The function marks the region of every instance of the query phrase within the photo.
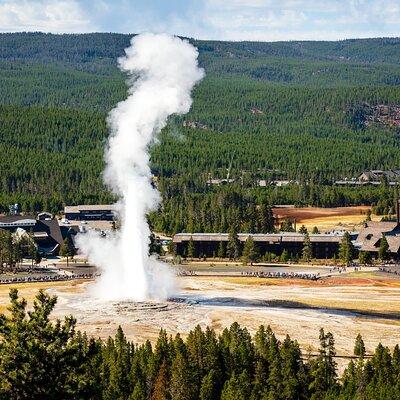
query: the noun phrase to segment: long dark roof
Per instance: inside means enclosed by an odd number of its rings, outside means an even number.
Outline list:
[[[57,220],[55,219],[51,219],[53,220],[38,220],[36,225],[35,226],[34,230],[35,232],[40,231],[45,231],[49,233],[49,234],[57,243],[61,245],[63,242],[63,238],[60,227]]]
[[[248,237],[251,236],[255,242],[268,242],[272,243],[289,242],[304,242],[304,235],[300,233],[282,232],[284,233],[268,234],[256,234],[242,233],[238,234],[239,241],[245,242]],[[194,241],[209,241],[213,242],[218,241],[228,241],[229,235],[226,233],[179,233],[174,236],[173,241],[174,243],[178,243],[192,239]],[[338,233],[336,234],[310,234],[309,237],[311,242],[341,242],[344,233]]]
[[[4,222],[4,224],[13,223],[20,221],[29,220],[36,220],[36,217],[32,215],[1,215],[0,218],[0,227]]]
[[[371,251],[375,252],[379,250],[380,240],[384,234],[388,242],[390,252],[394,253],[398,253],[400,246],[400,226],[395,222],[374,222],[370,221],[365,224],[360,231],[357,239],[356,243],[360,250],[365,251]]]

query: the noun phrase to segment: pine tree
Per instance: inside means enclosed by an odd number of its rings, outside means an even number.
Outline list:
[[[76,338],[75,328],[76,322],[73,317],[65,317],[64,322],[58,321],[54,323],[50,322],[49,316],[56,303],[57,298],[41,291],[37,294],[31,311],[26,311],[27,303],[25,299],[19,299],[17,289],[10,289],[10,296],[11,304],[9,308],[10,315],[0,314],[0,397],[11,400],[31,400],[69,398],[71,393],[85,392],[91,383],[80,378],[85,364],[90,362],[88,350],[80,349],[82,342]]]
[[[221,395],[221,400],[248,400],[250,396],[251,392],[251,387],[249,382],[249,378],[246,372],[244,370],[238,377],[234,372],[230,379],[226,381]]]
[[[252,383],[251,396],[251,400],[258,400],[264,398],[267,394],[267,387],[266,383],[268,379],[268,364],[265,359],[260,358],[256,358],[255,366],[254,371],[254,375]]]
[[[280,398],[283,391],[282,361],[280,352],[279,343],[274,334],[272,334],[270,339],[269,348],[268,358],[269,368],[269,374],[267,382],[268,386],[268,394],[270,399]]]
[[[242,254],[242,258],[244,265],[248,265],[249,261],[252,266],[254,262],[256,262],[259,256],[259,253],[258,248],[253,239],[250,235],[246,240],[243,250]]]
[[[319,356],[316,361],[311,365],[311,375],[312,379],[309,388],[312,394],[312,399],[321,399],[329,391],[335,392],[337,386],[336,362],[334,360],[335,355],[336,355],[334,347],[334,340],[332,335],[329,331],[326,335],[324,331],[321,327],[319,336],[320,342]]]
[[[389,250],[389,246],[385,235],[383,233],[381,240],[380,239],[380,244],[378,252],[378,256],[379,260],[384,261],[389,259],[390,255]]]
[[[312,258],[312,246],[309,235],[307,232],[304,237],[302,253],[302,257],[304,261],[309,262]]]
[[[188,258],[193,259],[195,255],[195,247],[193,239],[193,238],[191,235],[189,242],[188,241],[187,256]]]
[[[275,221],[271,207],[266,203],[264,202],[259,206],[257,214],[257,227],[258,233],[271,233],[275,231]]]
[[[150,400],[169,400],[168,381],[168,371],[166,362],[164,361],[161,365],[156,378],[152,392]]]
[[[339,257],[343,264],[347,265],[348,267],[349,263],[353,260],[355,249],[354,251],[354,246],[351,240],[351,238],[350,234],[346,231],[344,235],[340,244],[339,251]]]
[[[76,253],[75,247],[74,246],[72,242],[72,240],[68,235],[64,240],[62,245],[61,245],[59,253],[62,257],[66,257],[67,259],[67,268],[69,264],[69,257],[73,257]]]
[[[129,398],[129,400],[146,400],[147,398],[145,388],[142,382],[140,381],[135,384],[134,389]]]
[[[294,232],[294,230],[292,222],[290,219],[291,218],[286,217],[283,221],[281,225],[280,230],[283,232]]]
[[[320,232],[317,226],[314,226],[312,230],[312,234],[319,234]]]
[[[306,225],[302,225],[299,229],[299,233],[303,234],[304,235],[308,233],[308,231],[306,227],[304,226]]]
[[[171,371],[170,392],[172,399],[177,400],[190,400],[195,399],[195,388],[192,379],[193,375],[186,357],[182,352],[178,351],[172,363],[171,367]]]
[[[361,358],[364,358],[365,354],[365,347],[364,342],[361,335],[359,333],[356,338],[354,349],[354,355],[355,355]]]
[[[363,265],[370,265],[372,262],[372,257],[370,252],[362,251],[360,251],[359,254],[359,263]]]
[[[280,257],[280,262],[281,262],[285,263],[289,261],[290,257],[288,252],[285,248],[282,253]]]
[[[307,394],[303,387],[302,383],[306,378],[305,368],[301,356],[301,352],[298,344],[296,341],[292,341],[289,336],[286,336],[281,348],[280,353],[282,364],[283,390],[282,394],[284,399],[294,399],[305,398]]]
[[[228,242],[227,247],[227,256],[232,260],[236,260],[240,257],[241,251],[241,247],[238,235],[235,229],[232,229],[229,234]]]
[[[226,252],[226,247],[224,242],[222,241],[219,242],[218,250],[217,254],[218,258],[222,259],[225,258]]]
[[[199,397],[200,400],[214,400],[218,398],[218,392],[217,375],[214,370],[210,370],[203,378],[201,383]]]

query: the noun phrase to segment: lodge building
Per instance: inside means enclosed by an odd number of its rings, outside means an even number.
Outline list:
[[[83,205],[69,206],[65,206],[64,211],[65,218],[68,220],[89,221],[91,220],[112,221],[115,219],[116,206],[114,205]]]
[[[374,258],[377,258],[381,242],[384,235],[388,243],[391,258],[400,260],[400,198],[397,205],[397,217],[395,221],[383,221],[379,222],[371,221],[365,222],[362,226],[359,232],[350,232],[351,239],[357,252],[362,251],[371,253]],[[285,249],[292,257],[301,256],[304,244],[304,235],[300,233],[283,232],[271,234],[258,234],[242,233],[238,234],[239,241],[243,244],[250,235],[258,247],[260,254],[271,253],[280,256]],[[179,233],[174,236],[173,241],[177,255],[186,256],[189,243],[192,240],[194,247],[194,257],[215,257],[218,253],[220,242],[227,243],[230,236],[226,233]],[[313,257],[321,259],[328,258],[338,255],[339,247],[345,232],[340,231],[335,233],[309,234],[311,244]]]
[[[59,251],[64,239],[62,232],[57,220],[52,218],[43,218],[45,214],[47,216],[51,216],[51,214],[46,213],[41,213],[37,217],[29,215],[16,215],[0,216],[0,229],[6,230],[14,233],[18,231],[22,233],[25,232],[30,234],[39,252],[43,255],[58,255]]]
[[[257,234],[242,233],[238,234],[239,241],[243,244],[250,235],[256,244],[261,254],[272,253],[278,256],[282,254],[285,250],[292,256],[301,256],[304,244],[304,235],[300,233],[282,232],[283,233]],[[174,236],[173,240],[176,250],[176,254],[183,256],[187,255],[187,250],[190,240],[193,240],[195,257],[214,257],[217,255],[220,242],[227,244],[230,236],[226,233],[179,233]],[[319,234],[309,234],[311,244],[313,257],[320,258],[331,258],[338,253],[339,247],[344,234],[343,232],[335,232],[337,233]],[[352,234],[352,239],[356,239],[356,234]]]

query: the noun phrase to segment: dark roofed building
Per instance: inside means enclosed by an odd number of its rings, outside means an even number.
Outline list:
[[[384,222],[386,221],[376,222],[370,221],[365,223],[363,227],[361,228],[355,244],[359,250],[374,253],[378,253],[382,237],[385,235],[388,243],[390,252],[394,258],[400,258],[400,198],[397,205],[397,219],[393,222]]]
[[[280,255],[285,250],[293,256],[301,256],[304,242],[304,235],[300,233],[295,233],[284,232],[273,234],[254,234],[244,233],[238,234],[239,241],[244,243],[250,235],[258,246],[262,255],[268,252]],[[173,241],[176,247],[176,253],[179,255],[185,255],[189,241],[192,240],[194,244],[196,257],[202,256],[211,257],[217,255],[219,243],[222,242],[228,243],[229,237],[228,233],[179,233],[174,236]],[[333,234],[309,234],[310,240],[312,246],[313,256],[317,258],[330,258],[338,252],[340,243],[343,237],[343,233],[335,233]]]
[[[40,253],[44,255],[58,255],[59,249],[63,242],[63,237],[57,219],[49,219],[41,220],[37,219],[33,216],[23,215],[11,215],[9,216],[0,216],[0,228],[15,233],[18,229],[22,229],[28,233],[32,234],[32,237]]]
[[[75,206],[65,206],[64,210],[65,218],[69,220],[77,220],[81,221],[92,220],[102,220],[111,221],[115,219],[115,213],[117,210],[115,205],[79,205]]]
[[[394,170],[373,170],[365,171],[358,177],[358,181],[379,181],[383,178],[385,178],[389,180],[400,180],[400,170],[396,170],[392,169]]]
[[[356,246],[359,250],[368,252],[377,253],[379,250],[381,238],[385,235],[389,246],[389,250],[392,255],[397,258],[400,256],[400,225],[396,222],[373,222],[371,221],[364,224],[360,231],[356,241]]]

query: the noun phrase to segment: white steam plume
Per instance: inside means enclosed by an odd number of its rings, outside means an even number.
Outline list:
[[[102,269],[102,274],[95,286],[97,294],[103,298],[143,300],[149,298],[164,299],[172,293],[174,280],[168,266],[148,256],[149,240],[150,231],[146,219],[146,214],[157,207],[160,201],[159,192],[151,185],[151,173],[149,165],[149,147],[160,130],[166,125],[167,119],[171,114],[183,114],[188,112],[192,103],[191,91],[194,86],[203,76],[203,70],[198,67],[198,52],[189,42],[164,34],[142,34],[131,39],[131,46],[125,50],[126,55],[118,60],[120,69],[130,75],[128,98],[111,111],[108,120],[111,132],[106,153],[106,168],[104,174],[105,181],[120,198],[119,204],[121,221],[121,230],[105,238],[91,232],[77,236],[78,246],[81,252],[87,256],[89,261]]]

